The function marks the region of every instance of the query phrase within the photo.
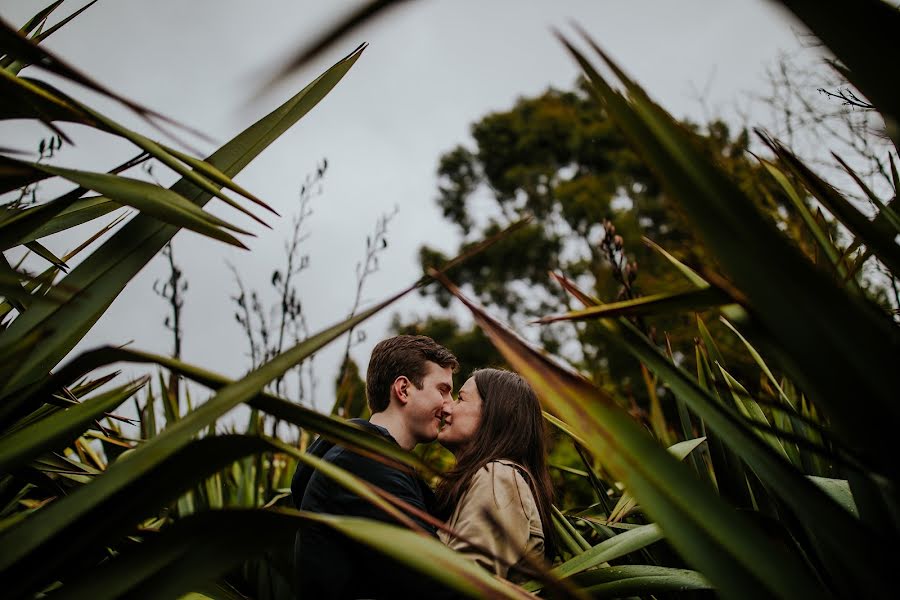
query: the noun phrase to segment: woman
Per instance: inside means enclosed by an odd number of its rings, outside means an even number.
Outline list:
[[[491,572],[514,581],[528,580],[528,563],[552,558],[555,552],[555,536],[551,519],[552,487],[546,460],[547,453],[541,407],[535,393],[523,378],[512,372],[494,369],[482,369],[474,372],[460,389],[458,399],[446,416],[438,441],[456,456],[456,465],[445,477],[436,490],[440,514],[451,514],[447,525],[458,537],[442,532],[438,535],[445,544],[471,558]]]

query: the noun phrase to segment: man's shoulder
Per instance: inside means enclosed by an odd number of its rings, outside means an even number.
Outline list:
[[[323,456],[324,460],[371,482],[376,482],[384,480],[417,482],[418,477],[412,472],[397,466],[390,465],[371,457],[362,454],[352,449],[339,445],[335,445]]]

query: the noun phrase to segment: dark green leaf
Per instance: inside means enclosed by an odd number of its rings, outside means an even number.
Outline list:
[[[61,282],[70,297],[84,300],[69,302],[55,310],[31,310],[14,321],[6,331],[0,334],[0,354],[17,339],[31,332],[39,332],[45,341],[28,355],[21,355],[15,380],[8,380],[4,388],[37,380],[54,367],[82,338],[127,284],[165,245],[180,228],[163,224],[149,216],[140,215],[128,223],[100,248],[82,262]],[[206,160],[229,177],[233,177],[270,144],[307,113],[338,83],[359,57],[360,48],[337,64],[280,107],[240,134]],[[171,188],[174,193],[187,198],[198,206],[203,206],[212,197],[183,179]]]

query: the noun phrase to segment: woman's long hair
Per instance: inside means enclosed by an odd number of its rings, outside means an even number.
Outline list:
[[[545,556],[549,559],[555,555],[557,546],[555,531],[551,518],[551,509],[554,493],[547,465],[547,445],[541,407],[535,392],[521,376],[509,371],[494,369],[480,369],[471,374],[482,401],[481,418],[473,440],[458,454],[456,466],[447,473],[437,488],[438,514],[448,517],[461,499],[474,475],[489,462],[501,459],[511,460],[523,466],[531,476],[528,483],[534,496],[543,527]]]

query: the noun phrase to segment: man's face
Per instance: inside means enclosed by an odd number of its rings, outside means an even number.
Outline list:
[[[421,390],[411,384],[408,389],[409,396],[405,412],[408,426],[417,443],[427,443],[435,440],[439,432],[442,415],[445,407],[452,403],[452,371],[449,367],[444,368],[433,362],[428,361],[426,365],[426,372]]]

